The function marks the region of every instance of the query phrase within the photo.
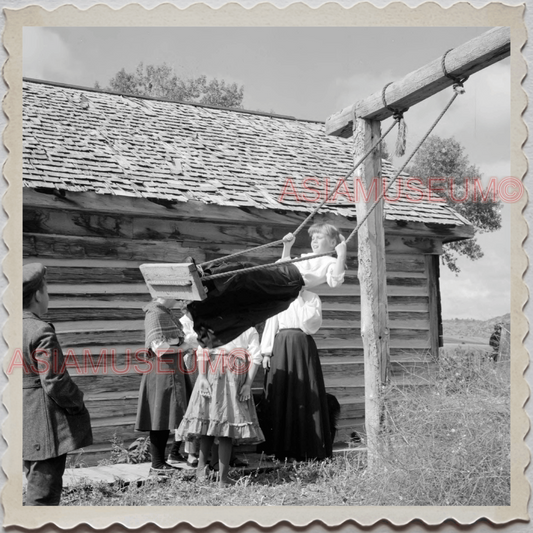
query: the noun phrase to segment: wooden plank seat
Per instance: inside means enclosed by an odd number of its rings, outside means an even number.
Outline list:
[[[151,263],[149,264],[141,264],[139,267],[143,276],[152,298],[161,298],[181,300],[204,300],[207,296],[206,291],[202,283],[197,269],[195,263]]]

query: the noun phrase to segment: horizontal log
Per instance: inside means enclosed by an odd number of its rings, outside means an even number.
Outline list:
[[[90,192],[79,193],[67,191],[63,198],[47,194],[43,194],[26,187],[23,190],[23,201],[24,209],[33,208],[40,209],[44,208],[62,211],[71,211],[128,215],[136,217],[141,213],[146,217],[152,217],[158,219],[182,220],[215,221],[225,222],[230,221],[240,224],[256,225],[261,224],[285,227],[289,231],[297,227],[305,218],[307,214],[303,212],[297,213],[291,211],[250,208],[240,208],[207,204],[197,201],[180,202],[169,207],[165,207],[145,199],[108,195],[103,195]],[[339,215],[334,215],[327,213],[322,213],[315,216],[314,222],[329,222],[343,230],[353,230],[353,220]]]
[[[193,257],[198,263],[226,256],[233,253],[242,251],[247,252],[238,259],[244,261],[250,261],[258,264],[265,263],[270,263],[280,258],[280,250],[276,248],[251,249],[249,245],[240,245],[225,243],[213,243],[209,246],[198,246],[198,242],[181,242],[177,240],[160,241],[144,240],[134,240],[119,238],[88,237],[43,234],[35,233],[23,233],[23,258],[33,257],[38,259],[61,257],[72,260],[85,258],[90,259],[99,259],[106,258],[116,261],[135,261],[149,263],[187,263],[189,257]],[[354,262],[356,255],[355,250],[348,251],[348,262]]]
[[[103,215],[96,213],[59,211],[47,209],[25,208],[23,212],[23,232],[28,233],[78,236],[85,237],[124,238],[129,239],[133,238],[133,216]]]
[[[313,336],[316,342],[323,341],[345,340],[350,341],[355,339],[359,339],[361,335],[361,331],[360,327],[353,327],[349,328],[345,327],[323,327],[316,333]],[[392,344],[399,340],[414,340],[412,341],[429,339],[429,324],[425,329],[409,328],[390,329],[390,340]]]
[[[336,363],[328,363],[321,361],[324,376],[330,376],[333,378],[347,377],[364,376],[364,361],[353,361],[349,363],[340,362]],[[390,365],[391,375],[398,376],[403,374],[416,375],[428,375],[433,366],[426,362],[417,361],[401,362],[391,360]]]
[[[44,321],[53,322],[57,327],[59,322],[82,322],[103,320],[109,322],[110,326],[115,321],[121,321],[128,320],[133,321],[144,320],[145,314],[140,305],[137,309],[133,308],[122,309],[118,308],[67,308],[63,307],[55,309],[50,309],[43,317]],[[389,311],[389,328],[416,326],[421,327],[425,326],[429,319],[426,312],[421,312]],[[323,319],[323,327],[336,326],[347,327],[360,325],[360,311],[329,311],[323,309],[322,313]]]
[[[141,305],[137,309],[133,308],[92,308],[88,307],[84,308],[77,307],[67,308],[69,307],[52,308],[42,317],[45,321],[57,323],[63,321],[81,321],[104,320],[108,321],[121,320],[136,320],[143,319],[145,314],[142,310]]]
[[[33,256],[26,256],[23,260],[23,264],[34,262],[41,262],[46,266],[76,268],[76,267],[89,268],[104,268],[127,269],[138,269],[139,267],[144,261],[138,260],[121,260],[109,258],[87,258],[83,259],[61,258],[54,257],[40,258]]]
[[[331,296],[340,297],[338,301],[346,302],[346,297],[357,297],[359,300],[360,293],[360,289],[358,285],[343,285],[333,288],[329,287],[326,285],[322,285],[317,287],[313,288],[313,292],[319,295],[321,299]],[[418,286],[392,285],[387,284],[387,294],[389,298],[398,296],[405,297],[423,297],[427,295],[427,289],[425,284],[419,284]]]
[[[420,329],[429,330],[430,326],[429,319],[428,317],[423,317],[413,316],[409,313],[401,313],[404,315],[410,315],[409,319],[397,319],[389,312],[388,326],[392,333],[394,330],[401,329]],[[334,319],[328,318],[323,312],[323,322],[320,330],[331,328],[352,328],[350,327],[360,328],[361,324],[360,318],[360,314],[358,314],[358,318],[352,318]]]
[[[130,416],[131,417],[117,417],[117,422],[120,421],[124,423],[120,424],[113,424],[102,426],[93,426],[92,430],[94,443],[110,443],[115,438],[130,442],[142,436],[146,436],[148,432],[134,432],[134,426],[135,418]]]
[[[143,241],[133,241],[122,239],[95,237],[77,237],[58,235],[48,235],[32,233],[24,233],[23,238],[23,256],[43,257],[88,258],[107,258],[125,260],[143,260],[147,262],[168,262],[185,263],[188,257],[193,256],[198,261],[203,261],[206,255],[197,248],[190,248],[184,247],[178,242],[169,242],[164,246],[157,242]]]
[[[108,400],[104,402],[96,402],[85,399],[85,404],[91,416],[91,422],[102,418],[135,416],[137,412],[138,397],[125,400]]]
[[[384,105],[381,90],[333,115],[326,120],[325,130],[328,135],[340,136],[346,138],[352,136],[352,131],[354,108],[357,117],[369,120],[383,120],[393,115],[392,109],[407,109],[449,87],[455,83],[443,73],[442,56],[388,86],[386,90],[386,99],[387,105]],[[462,77],[469,76],[509,56],[510,52],[510,28],[506,27],[494,28],[475,38],[455,48],[446,55],[446,69],[449,74],[456,77]]]
[[[205,258],[212,259],[229,253],[228,248],[239,246],[243,249],[279,239],[286,233],[295,229],[303,219],[304,215],[287,211],[286,214],[264,209],[242,209],[203,204],[199,202],[190,202],[167,208],[160,206],[147,200],[89,193],[67,193],[64,199],[39,193],[32,189],[24,188],[24,232],[32,234],[64,234],[72,236],[93,236],[130,239],[155,240],[166,242],[177,240],[186,245],[203,249],[214,243],[223,244],[213,250],[204,250]],[[434,237],[445,242],[460,235],[461,227],[448,227],[441,224],[429,225],[419,222],[408,222],[399,226],[396,220],[385,220],[384,225],[386,235],[401,236]],[[355,221],[339,215],[320,214],[315,217],[315,222],[330,222],[346,234],[352,231]],[[307,232],[303,230],[297,239],[295,250],[301,247],[308,251]],[[349,250],[356,251],[357,239],[349,242]],[[258,257],[271,257],[268,250]],[[118,256],[117,261],[130,259]],[[31,251],[24,249],[25,255]],[[204,244],[198,247],[199,242]]]
[[[50,306],[65,307],[73,306],[78,307],[82,304],[94,305],[99,308],[108,308],[114,305],[120,308],[133,308],[142,307],[152,300],[152,299],[145,284],[140,291],[130,292],[116,292],[122,289],[116,285],[108,286],[106,291],[95,292],[91,293],[86,292],[80,293],[78,288],[66,285],[62,285],[59,289],[53,285],[49,287],[49,292],[53,295],[50,301]]]
[[[69,284],[88,284],[111,283],[119,284],[138,283],[144,283],[144,278],[139,268],[121,268],[89,267],[69,267],[47,266],[47,282],[49,285],[54,283]]]
[[[133,343],[125,345],[110,344],[105,346],[93,345],[82,345],[76,346],[64,345],[63,348],[64,353],[71,352],[81,364],[86,361],[84,364],[89,368],[89,356],[93,361],[93,366],[103,365],[105,360],[108,369],[111,368],[110,363],[112,358],[121,366],[125,365],[127,354],[134,363],[135,353],[144,349],[144,344],[135,344]],[[330,357],[342,359],[356,357],[362,360],[363,356],[363,352],[362,347],[354,347],[353,344],[338,347],[336,346],[328,346],[324,343],[320,343],[324,346],[318,350],[321,360],[326,360]],[[400,361],[424,361],[430,359],[428,351],[425,347],[421,347],[415,348],[404,345],[397,348],[392,347],[390,351],[391,359]],[[123,394],[129,394],[128,391],[118,391],[116,397],[121,398]],[[100,357],[104,358],[99,362]],[[104,399],[108,396],[102,396]]]
[[[111,322],[102,320],[97,320],[95,321],[86,321],[82,323],[72,322],[63,322],[55,327],[57,334],[66,333],[110,331],[136,331],[144,329],[144,320],[123,320]]]
[[[232,223],[229,217],[223,222],[204,220],[199,221],[178,219],[173,220],[135,215],[126,215],[60,211],[48,209],[26,208],[24,212],[23,231],[27,233],[68,236],[122,238],[129,240],[147,240],[163,244],[176,241],[185,246],[210,249],[214,246],[239,247],[244,249],[282,239],[287,232],[286,227],[252,224]],[[302,232],[297,237],[294,250],[309,251],[309,238],[307,232]],[[351,241],[348,245],[353,251],[357,251],[356,241]],[[278,245],[276,254],[280,255],[282,245]]]
[[[113,392],[120,388],[127,390],[131,390],[138,389],[141,381],[141,374],[133,373],[123,375],[110,374],[108,375],[77,376],[70,373],[73,379],[85,395],[96,395],[105,392]]]
[[[338,350],[338,349],[345,350],[345,353],[353,354],[364,346],[360,337],[356,337],[346,340],[347,339],[330,338],[324,339],[315,337],[316,343],[321,353],[327,354],[331,351]],[[424,340],[420,338],[410,339],[391,338],[389,344],[391,351],[394,349],[400,350],[423,349],[429,349],[430,347],[429,340]]]
[[[95,351],[117,344],[141,345],[144,341],[144,330],[123,330],[115,329],[113,330],[99,330],[58,332],[58,338],[61,345],[76,349],[82,346],[92,346]],[[325,349],[358,347],[362,346],[359,328],[325,328],[317,332],[314,336],[318,346]],[[429,334],[429,330],[403,327],[398,329],[391,329],[390,347],[399,348],[419,348],[428,346],[425,339]]]
[[[83,285],[94,284],[144,284],[145,282],[142,272],[138,267],[132,268],[79,267],[69,267],[47,266],[47,281],[49,285],[58,284],[62,285],[67,284],[79,284]],[[389,285],[413,285],[426,283],[426,277],[424,273],[420,272],[404,272],[392,271],[387,273],[387,280]],[[359,281],[357,276],[357,272],[353,270],[348,270],[345,275],[344,285],[358,285]]]
[[[91,345],[96,349],[102,347],[111,346],[115,344],[125,344],[130,343],[133,345],[143,344],[145,336],[143,328],[142,330],[120,331],[116,330],[88,331],[79,332],[75,331],[70,331],[62,333],[58,333],[58,339],[62,346],[68,346],[75,348],[80,346]]]
[[[49,286],[49,291],[50,295],[54,295],[59,299],[64,299],[67,295],[76,296],[79,300],[80,296],[86,297],[91,295],[95,295],[103,297],[107,295],[129,295],[130,298],[137,298],[140,296],[144,297],[148,293],[148,289],[145,283],[134,283],[118,285],[110,283],[90,284],[83,284],[73,285],[56,283]]]
[[[53,296],[50,302],[50,307],[54,309],[73,307],[79,308],[88,305],[95,308],[141,308],[152,299],[144,286],[139,288],[141,292],[121,293],[116,292],[117,288],[112,286],[107,286],[105,292],[101,292],[78,294],[77,289],[63,285],[61,289],[51,285],[48,290]],[[388,296],[389,309],[393,308],[398,311],[428,311],[428,296]],[[346,297],[333,294],[331,295],[322,295],[322,310],[344,310],[348,312],[360,310],[360,300],[351,296]]]
[[[322,310],[323,322],[323,326],[336,325],[332,322],[338,321],[343,322],[352,322],[357,325],[360,322],[361,316],[360,310],[354,311],[348,311],[326,310],[323,306]],[[388,319],[389,317],[389,323],[400,321],[408,323],[426,323],[429,319],[429,314],[427,310],[419,311],[403,311],[389,310]]]

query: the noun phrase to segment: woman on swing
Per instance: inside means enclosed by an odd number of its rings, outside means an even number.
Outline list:
[[[282,257],[275,265],[250,271],[250,263],[236,263],[226,264],[204,271],[206,280],[202,281],[207,291],[208,297],[204,300],[191,302],[188,307],[194,322],[194,328],[201,346],[212,348],[226,344],[248,329],[285,310],[298,296],[302,288],[312,288],[324,283],[335,286],[343,282],[346,257],[346,243],[336,228],[329,224],[315,224],[310,229],[312,253],[301,255],[309,258],[292,263],[290,254],[295,238],[291,232],[283,238],[284,247]],[[319,257],[311,257],[316,254],[326,254]],[[334,252],[338,253],[336,258],[331,256]],[[212,274],[222,277],[211,278]]]

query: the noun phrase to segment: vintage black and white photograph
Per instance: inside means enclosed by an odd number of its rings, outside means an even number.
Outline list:
[[[524,201],[525,189],[513,163],[511,29],[508,24],[364,26],[78,26],[41,24],[22,27],[21,267],[21,345],[11,345],[5,372],[21,384],[21,506],[99,507],[208,507],[213,522],[224,507],[351,507],[413,507],[446,508],[510,508],[512,491],[511,384],[517,295],[511,287],[513,214]]]

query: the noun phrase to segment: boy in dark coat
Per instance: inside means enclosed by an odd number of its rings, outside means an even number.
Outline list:
[[[83,394],[70,377],[64,366],[64,357],[53,326],[39,318],[47,312],[49,299],[45,277],[46,269],[40,262],[23,266],[23,354],[25,367],[23,377],[23,455],[24,469],[27,479],[26,505],[39,506],[59,505],[62,487],[62,477],[65,469],[67,452],[92,444],[92,435],[89,414],[83,402]]]

